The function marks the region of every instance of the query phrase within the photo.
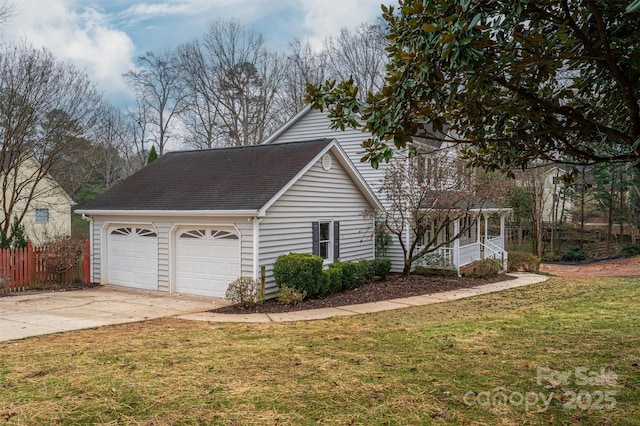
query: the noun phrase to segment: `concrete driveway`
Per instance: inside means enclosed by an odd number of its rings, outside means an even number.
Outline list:
[[[90,328],[108,325],[140,321],[157,318],[201,312],[230,303],[222,299],[160,294],[117,288],[109,286],[102,286],[89,289],[74,291],[31,294],[6,297],[0,297],[0,341],[10,340],[52,333]]]

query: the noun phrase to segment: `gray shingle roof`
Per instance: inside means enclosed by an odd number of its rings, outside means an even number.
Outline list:
[[[176,210],[180,211],[199,210],[257,210],[261,208],[332,142],[329,138],[312,141],[267,145],[261,145],[194,151],[185,151],[168,153],[83,206],[80,210]]]

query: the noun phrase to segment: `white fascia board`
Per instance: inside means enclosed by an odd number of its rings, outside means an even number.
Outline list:
[[[90,216],[95,215],[133,216],[188,216],[192,217],[199,216],[249,216],[247,217],[257,216],[259,212],[258,210],[98,210],[78,209],[75,213],[85,214]]]
[[[268,144],[272,142],[276,139],[292,126],[311,110],[310,104],[307,105],[281,126],[273,133],[270,135],[263,141],[259,144]]]
[[[475,212],[479,213],[488,212],[508,212],[513,210],[512,208],[508,208],[506,207],[502,208],[498,207],[499,208],[473,208],[468,210],[471,212]]]

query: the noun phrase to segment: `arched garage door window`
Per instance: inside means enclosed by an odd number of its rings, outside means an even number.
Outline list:
[[[148,226],[114,226],[109,229],[107,244],[107,283],[148,290],[157,290],[158,285],[157,278],[158,265],[157,254],[157,232]]]
[[[208,228],[204,227],[179,229],[177,233],[175,266],[176,272],[176,292],[181,293],[208,296],[224,297],[229,283],[240,277],[240,239],[235,230],[216,227]]]

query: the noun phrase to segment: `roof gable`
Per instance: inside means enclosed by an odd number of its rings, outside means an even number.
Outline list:
[[[168,153],[83,206],[81,211],[89,213],[93,211],[241,211],[258,211],[302,172],[322,152],[331,144],[330,138],[313,141],[267,145],[260,145],[196,151],[185,151]]]

